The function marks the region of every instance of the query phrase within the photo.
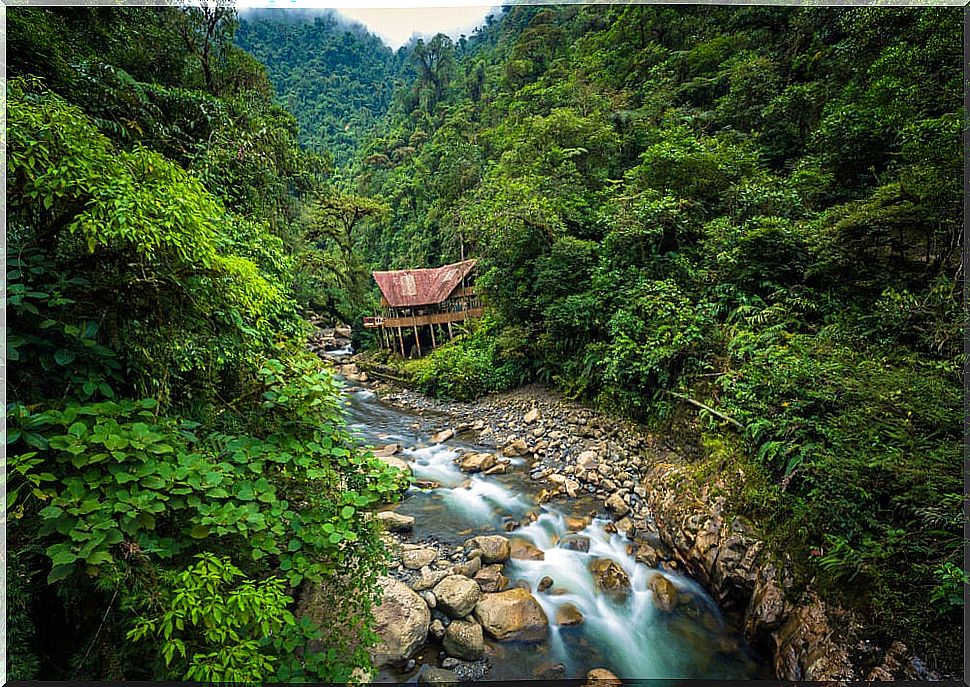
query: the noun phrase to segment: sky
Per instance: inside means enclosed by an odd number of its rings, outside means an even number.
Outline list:
[[[443,33],[457,40],[461,34],[470,35],[476,27],[482,25],[488,14],[500,15],[500,7],[470,4],[478,0],[239,0],[235,3],[241,9],[252,7],[291,8],[334,8],[340,15],[363,24],[373,33],[380,37],[394,49],[401,47],[415,34],[427,38],[437,33]]]
[[[461,34],[470,35],[476,27],[483,24],[486,16],[490,13],[499,14],[499,9],[485,6],[443,7],[426,7],[371,8],[349,7],[337,9],[338,13],[364,24],[373,33],[379,36],[394,49],[401,47],[415,34],[426,38],[440,32],[457,40]],[[390,4],[387,0],[383,4]]]

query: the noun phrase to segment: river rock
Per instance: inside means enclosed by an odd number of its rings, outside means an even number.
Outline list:
[[[588,520],[571,516],[565,516],[565,522],[567,529],[571,532],[577,532],[581,531],[587,527],[589,523]]]
[[[531,424],[535,422],[539,419],[540,415],[539,409],[534,407],[524,416],[523,420],[525,424]]]
[[[450,428],[449,428],[435,434],[431,438],[432,443],[442,443],[449,440],[455,436],[455,430]]]
[[[508,468],[509,464],[508,462],[499,462],[490,468],[489,468],[483,472],[484,475],[505,474]]]
[[[463,456],[460,462],[460,469],[465,472],[475,473],[487,470],[495,466],[496,462],[495,455],[488,453],[474,453]]]
[[[626,536],[631,538],[635,532],[635,526],[632,520],[627,515],[616,522],[616,527],[618,532]]]
[[[394,511],[382,511],[377,514],[377,519],[382,522],[388,531],[399,532],[410,531],[413,527],[415,521],[414,517],[401,514]]]
[[[462,575],[450,575],[437,584],[433,591],[439,606],[451,618],[462,618],[470,614],[482,595],[482,591],[476,582]]]
[[[484,651],[484,639],[482,626],[470,619],[457,619],[450,623],[445,632],[442,643],[444,650],[448,655],[466,660],[476,660],[481,657]]]
[[[400,452],[401,448],[400,444],[392,443],[394,444],[388,444],[381,448],[376,450],[373,452],[376,457],[384,458],[392,456]]]
[[[421,570],[421,576],[411,584],[411,588],[418,592],[428,590],[433,588],[443,579],[451,574],[448,570],[432,570],[428,567]]]
[[[635,556],[636,560],[652,568],[656,567],[662,559],[656,548],[654,548],[649,542],[640,542]]]
[[[454,671],[430,666],[425,666],[418,678],[418,683],[422,685],[435,685],[445,687],[460,687],[461,683],[457,677]]]
[[[620,679],[607,669],[597,668],[589,671],[586,676],[586,681],[583,687],[620,687],[621,683]]]
[[[542,608],[529,591],[519,588],[502,592],[485,594],[475,607],[474,614],[488,634],[498,640],[512,639],[516,640],[535,641],[545,639],[548,631],[548,619]],[[426,606],[421,601],[421,606],[426,610]]]
[[[620,495],[618,493],[614,493],[606,500],[605,504],[607,508],[614,513],[617,517],[622,518],[630,512],[630,508]]]
[[[373,628],[379,639],[378,643],[371,651],[375,667],[398,666],[408,660],[424,642],[428,634],[430,622],[430,611],[425,601],[402,582],[383,576],[379,581],[382,591],[381,603],[373,609],[375,623]]]
[[[483,563],[489,564],[494,563],[501,563],[508,559],[510,554],[510,546],[509,541],[506,537],[499,535],[483,535],[474,538],[466,542],[466,548],[471,548],[480,550]]]
[[[498,592],[504,589],[509,579],[502,574],[502,566],[498,564],[493,564],[484,567],[474,575],[474,579],[479,585],[484,592]]]
[[[434,549],[422,547],[406,549],[401,552],[401,560],[405,568],[417,570],[432,563],[437,557],[437,553]]]
[[[565,603],[556,610],[555,625],[569,627],[579,625],[584,621],[584,617],[580,611],[571,603]]]
[[[443,623],[440,619],[436,618],[437,619],[432,620],[429,626],[429,633],[437,639],[441,639],[444,635],[446,629]]]
[[[452,570],[455,575],[463,575],[467,577],[473,577],[478,573],[482,566],[482,562],[480,557],[476,557],[471,559],[464,563],[453,566]]]
[[[630,581],[628,575],[620,566],[610,559],[596,559],[589,564],[589,570],[593,575],[596,588],[618,601],[625,601],[630,591]]]
[[[582,535],[574,534],[570,534],[563,537],[558,544],[558,547],[563,549],[577,551],[585,553],[589,551],[590,541],[589,537]]]
[[[511,442],[504,447],[502,451],[503,455],[507,457],[515,457],[525,455],[528,451],[528,447],[526,443],[523,439],[519,438]]]
[[[544,560],[545,556],[544,552],[526,540],[519,538],[513,538],[510,542],[510,552],[509,557],[513,559],[528,560]]]
[[[587,450],[580,453],[576,462],[578,467],[585,470],[588,470],[596,466],[598,462],[598,455],[596,451],[591,450]]]
[[[651,577],[648,585],[653,594],[654,603],[660,611],[669,612],[677,605],[678,592],[676,588],[666,577],[658,573]]]
[[[422,597],[428,606],[432,610],[436,608],[437,602],[436,598],[432,591],[423,591],[418,595]]]
[[[546,591],[548,589],[554,584],[554,580],[548,576],[543,576],[540,580],[537,586],[537,591],[541,593]]]

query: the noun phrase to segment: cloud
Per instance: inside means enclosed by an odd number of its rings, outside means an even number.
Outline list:
[[[500,15],[500,7],[479,5],[461,4],[462,0],[367,0],[352,2],[348,0],[237,0],[237,5],[242,15],[257,15],[261,13],[254,8],[272,8],[294,14],[293,18],[306,19],[316,10],[334,9],[339,17],[365,25],[370,32],[380,37],[390,46],[395,49],[407,44],[415,36],[427,38],[440,32],[456,39],[462,34],[471,35],[475,28],[482,25],[489,14]],[[420,2],[422,6],[413,6],[416,2]]]
[[[456,40],[461,34],[470,35],[476,27],[482,25],[488,14],[499,14],[495,8],[483,6],[467,6],[463,7],[364,8],[338,8],[338,14],[365,24],[370,31],[379,36],[392,47],[396,49],[407,43],[414,36],[429,37],[442,32]]]

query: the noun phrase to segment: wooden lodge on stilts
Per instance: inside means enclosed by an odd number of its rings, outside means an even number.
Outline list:
[[[422,335],[427,334],[424,341],[434,347],[447,336],[449,340],[454,336],[453,324],[482,316],[483,308],[468,279],[476,264],[476,260],[467,260],[437,268],[373,272],[373,276],[381,292],[382,314],[378,316],[364,318],[364,328],[377,329],[378,340],[383,347],[399,351],[403,358],[412,350],[416,350],[418,356],[422,355]],[[410,341],[411,348],[405,348],[405,341]]]

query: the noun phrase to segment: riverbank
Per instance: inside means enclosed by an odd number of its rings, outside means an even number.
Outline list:
[[[756,524],[731,514],[729,506],[739,477],[718,473],[706,452],[692,444],[678,446],[634,424],[567,401],[545,387],[530,386],[472,403],[441,401],[379,382],[377,386],[382,400],[431,419],[424,429],[431,433],[451,428],[498,452],[521,453],[529,458],[528,477],[535,484],[537,501],[550,503],[578,498],[592,499],[601,513],[610,516],[608,527],[629,537],[636,560],[655,568],[684,572],[705,586],[726,612],[737,620],[748,641],[766,657],[773,673],[779,678],[797,680],[840,680],[941,679],[897,641],[886,649],[866,639],[866,628],[850,612],[821,598],[810,586],[795,586],[790,561],[767,545]]]

